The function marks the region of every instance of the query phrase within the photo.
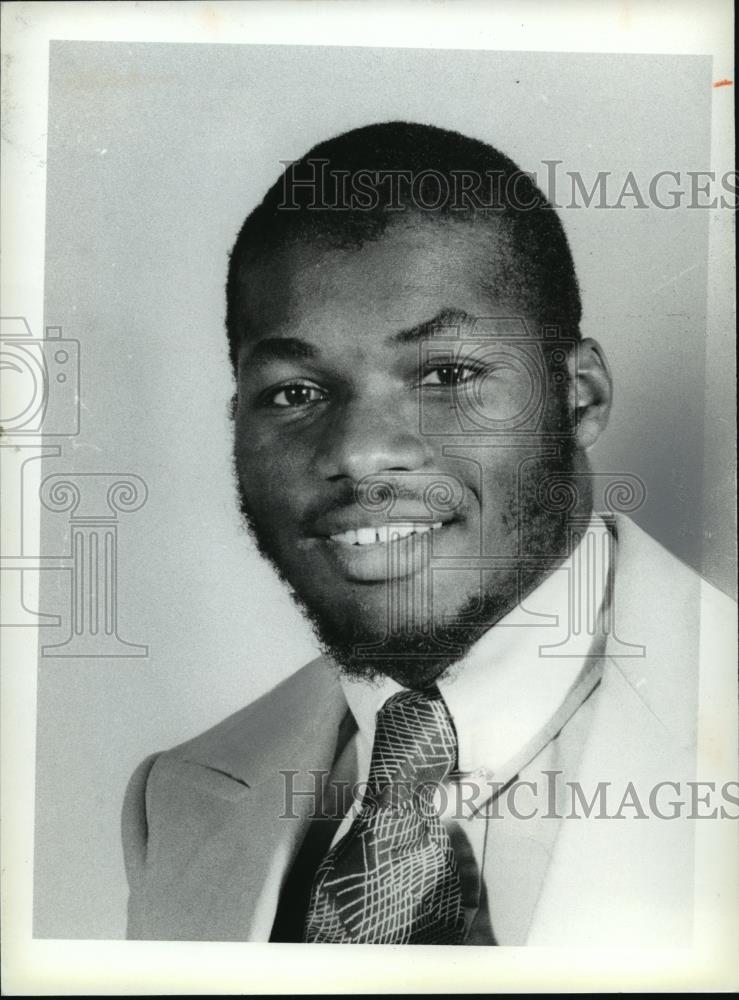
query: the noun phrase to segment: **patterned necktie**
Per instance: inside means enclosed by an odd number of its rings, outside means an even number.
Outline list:
[[[434,807],[435,786],[444,780],[456,764],[456,737],[448,710],[437,688],[427,692],[405,691],[390,697],[377,715],[376,730],[367,786],[360,812],[343,838],[327,854],[316,871],[306,921],[305,941],[318,943],[461,944],[464,928],[459,877],[449,837]]]

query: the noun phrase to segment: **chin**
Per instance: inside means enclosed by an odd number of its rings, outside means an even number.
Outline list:
[[[406,688],[424,688],[434,683],[465,655],[478,639],[515,604],[517,595],[512,585],[503,593],[474,594],[460,604],[453,614],[427,621],[395,622],[396,628],[391,631],[387,624],[387,615],[380,621],[374,616],[365,616],[356,608],[329,609],[313,607],[293,592],[293,597],[311,624],[323,650],[345,676],[373,682],[387,675]]]

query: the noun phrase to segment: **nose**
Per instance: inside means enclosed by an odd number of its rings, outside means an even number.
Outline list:
[[[368,475],[392,471],[411,471],[421,469],[431,459],[431,449],[420,431],[418,408],[414,405],[398,407],[389,406],[386,400],[362,403],[356,400],[347,401],[335,417],[325,435],[317,459],[318,473],[329,480],[347,479],[357,482]]]

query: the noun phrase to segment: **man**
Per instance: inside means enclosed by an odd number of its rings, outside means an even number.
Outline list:
[[[364,943],[543,944],[686,943],[692,930],[691,817],[653,794],[668,783],[674,797],[693,776],[700,628],[722,630],[731,614],[728,602],[614,509],[596,513],[588,453],[607,423],[612,384],[599,344],[580,334],[580,297],[571,254],[560,220],[532,181],[507,158],[483,143],[437,128],[398,122],[363,127],[319,145],[287,169],[244,223],[231,255],[227,292],[227,330],[236,383],[234,460],[243,513],[262,554],[271,561],[313,624],[326,653],[256,702],[199,737],[144,762],[131,781],[124,811],[124,843],[130,883],[129,936],[139,938]],[[618,500],[618,480],[604,493]]]

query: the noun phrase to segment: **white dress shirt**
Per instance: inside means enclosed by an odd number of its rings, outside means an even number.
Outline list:
[[[587,732],[602,670],[603,616],[607,603],[614,540],[602,518],[595,513],[568,558],[515,608],[488,631],[438,683],[453,720],[458,739],[458,772],[447,781],[440,807],[459,865],[467,927],[465,944],[523,944],[562,815],[563,784],[576,765]],[[377,711],[392,694],[404,689],[389,677],[377,683],[344,677],[341,684],[358,728],[334,766],[330,781],[364,783],[368,777]],[[360,804],[361,794],[336,830],[332,844],[346,833]]]

